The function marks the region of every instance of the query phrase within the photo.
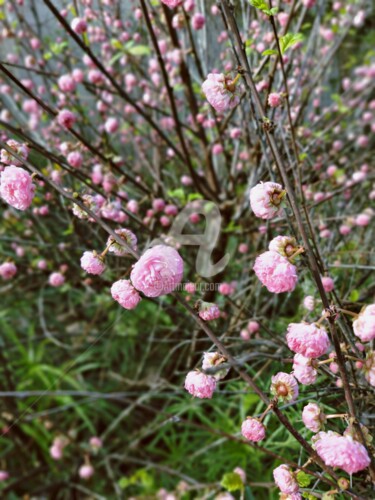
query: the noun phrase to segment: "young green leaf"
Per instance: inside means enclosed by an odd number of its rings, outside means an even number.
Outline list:
[[[285,35],[280,37],[279,39],[281,51],[282,55],[283,54],[291,47],[299,42],[303,40],[303,36],[301,33],[291,34],[293,33],[288,33]]]

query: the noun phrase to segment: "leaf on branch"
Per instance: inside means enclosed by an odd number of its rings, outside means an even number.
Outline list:
[[[282,55],[283,54],[290,48],[294,45],[303,40],[304,36],[300,33],[292,34],[293,33],[288,33],[285,35],[280,37],[279,39],[281,51]]]
[[[296,476],[297,481],[299,486],[303,488],[308,487],[310,484],[312,479],[311,476],[310,476],[303,471],[299,471]]]
[[[264,13],[270,16],[274,16],[278,11],[279,9],[276,7],[269,9],[269,5],[263,0],[249,0],[251,5],[256,8],[260,10]]]
[[[240,490],[243,488],[243,484],[240,475],[234,472],[230,472],[225,474],[224,475],[221,482],[221,486],[225,488],[226,490],[230,492]]]
[[[263,56],[276,55],[278,54],[277,50],[272,49],[268,49],[262,52],[262,54]]]

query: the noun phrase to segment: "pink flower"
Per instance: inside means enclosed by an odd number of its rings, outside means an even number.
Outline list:
[[[71,27],[73,31],[77,34],[82,34],[86,32],[87,30],[87,24],[85,20],[80,18],[74,18],[71,24]]]
[[[272,251],[276,252],[285,257],[290,257],[294,254],[297,249],[297,244],[295,238],[292,237],[279,235],[270,241],[268,249]]]
[[[261,182],[252,188],[250,192],[250,204],[253,211],[256,216],[262,219],[271,219],[278,215],[281,215],[283,210],[281,204],[282,200],[285,195],[285,191],[280,184],[272,182],[267,182],[263,183]]]
[[[219,366],[227,360],[221,354],[217,352],[206,352],[203,354],[202,369],[205,371]],[[224,368],[215,372],[211,375],[217,380],[221,380],[229,373],[229,368]]]
[[[367,380],[369,384],[375,387],[375,351],[371,350],[369,350],[366,355],[366,358],[363,367],[365,378]]]
[[[161,198],[156,198],[152,203],[152,207],[155,212],[159,212],[163,211],[166,205],[165,201]]]
[[[203,28],[206,22],[205,17],[202,13],[195,13],[192,18],[192,28],[195,30],[199,30]]]
[[[253,267],[253,269],[258,278],[261,282],[270,292],[275,293],[292,292],[294,289],[298,280],[297,268],[284,257],[275,252],[267,251],[258,256]]]
[[[304,407],[302,414],[302,420],[305,426],[310,430],[315,433],[320,431],[326,419],[324,412],[321,409],[318,404],[314,403],[310,403]]]
[[[241,467],[237,467],[232,471],[235,473],[239,475],[243,484],[246,484],[246,473]]]
[[[356,217],[355,221],[355,225],[364,227],[370,224],[371,218],[368,214],[364,213],[360,214]]]
[[[299,392],[298,385],[293,375],[282,372],[280,372],[271,378],[271,386],[270,391],[273,396],[277,396],[279,400],[286,402],[292,402],[296,400],[298,396]]]
[[[314,310],[315,304],[315,300],[313,296],[306,296],[303,301],[303,304],[306,309],[311,312],[312,311]]]
[[[270,93],[268,99],[268,103],[270,107],[274,108],[280,106],[281,102],[282,104],[282,99],[280,94],[278,93]]]
[[[158,297],[172,292],[181,281],[183,274],[184,264],[182,259],[178,252],[173,248],[165,245],[158,245],[145,252],[134,266],[131,275],[131,279],[136,289],[141,290],[147,297]]]
[[[326,353],[330,345],[330,342],[326,330],[323,328],[318,328],[315,324],[296,323],[292,323],[288,325],[286,338],[289,349],[294,352],[309,358],[317,358]]]
[[[334,282],[332,278],[330,277],[321,277],[322,281],[323,287],[326,292],[331,292],[334,288]]]
[[[230,283],[224,282],[220,284],[218,288],[218,292],[223,295],[230,295],[234,293],[235,289],[235,287]]]
[[[0,174],[0,195],[8,204],[17,209],[23,211],[29,208],[32,202],[34,195],[35,187],[32,181],[32,177],[27,171],[22,168],[11,165],[5,168]]]
[[[213,377],[197,371],[190,371],[187,375],[185,381],[185,388],[188,392],[194,396],[202,399],[205,398],[211,399],[213,394],[216,388],[216,379]]]
[[[93,252],[85,251],[80,260],[81,266],[87,273],[95,275],[99,275],[103,273],[105,269],[105,265],[103,261],[100,256]]]
[[[362,342],[368,342],[375,338],[375,304],[371,304],[364,308],[360,313],[357,319],[353,323],[353,329],[356,336],[360,338]]]
[[[273,471],[274,480],[276,484],[282,493],[289,494],[297,493],[299,489],[299,486],[294,474],[287,464],[282,464]]]
[[[247,329],[251,335],[252,334],[256,333],[259,331],[260,327],[259,323],[256,321],[252,321],[254,320],[248,322]]]
[[[62,92],[69,93],[73,93],[76,88],[76,83],[73,77],[69,75],[62,75],[58,80],[58,84],[59,88]]]
[[[87,464],[81,466],[78,471],[80,478],[85,479],[89,479],[93,476],[94,472],[94,468],[89,464]]]
[[[122,228],[114,231],[133,251],[137,251],[137,238],[135,234],[129,229]],[[124,256],[130,253],[125,247],[116,242],[112,236],[110,236],[107,241],[107,248],[110,244],[109,251],[111,253],[113,253],[117,256]]]
[[[317,372],[314,365],[314,361],[310,358],[308,358],[300,354],[295,354],[293,361],[293,375],[301,384],[306,385],[310,385],[315,383],[317,376]]]
[[[64,109],[60,111],[59,112],[57,116],[57,121],[59,124],[61,126],[68,129],[72,128],[76,121],[76,117],[71,111]]]
[[[210,73],[205,81],[202,85],[202,90],[211,106],[218,112],[223,113],[237,106],[240,100],[238,93],[236,93],[236,87],[233,83],[233,80],[223,74],[218,74]]]
[[[177,7],[178,6],[182,4],[183,0],[161,0],[165,5],[172,9]]]
[[[63,454],[63,448],[59,447],[61,446],[54,445],[49,448],[51,458],[55,460],[59,460],[62,458]]]
[[[91,448],[95,451],[100,450],[98,449],[102,448],[103,444],[102,440],[98,437],[96,436],[94,436],[90,438],[89,443]]]
[[[117,131],[119,127],[119,123],[117,119],[112,117],[108,118],[104,125],[105,130],[108,134],[112,134],[116,132]]]
[[[201,301],[199,307],[199,317],[205,321],[210,321],[216,319],[220,317],[220,312],[219,307],[215,304]]]
[[[354,440],[349,436],[341,436],[340,434],[330,431],[326,432],[319,432],[313,439],[314,444],[313,446],[319,456],[324,462],[328,466],[340,468],[349,474],[355,473],[367,468],[370,463],[370,459],[366,449],[362,444]]]
[[[9,280],[15,276],[17,272],[17,268],[15,264],[11,262],[4,262],[4,263],[0,265],[0,277],[5,280]]]
[[[130,310],[135,308],[138,304],[140,302],[141,298],[137,290],[133,286],[129,280],[121,279],[112,284],[111,289],[111,294],[114,300],[115,300],[124,308]]]
[[[24,160],[27,160],[29,152],[29,149],[26,144],[21,144],[14,140],[11,139],[6,142],[7,146],[15,152],[19,156]],[[3,164],[10,165],[19,166],[23,163],[17,159],[10,153],[5,149],[1,149],[1,153],[0,160]]]
[[[70,152],[67,157],[67,161],[69,165],[75,168],[79,168],[82,166],[83,162],[83,158],[81,154],[77,151],[72,151],[74,152]]]
[[[9,478],[9,473],[6,471],[0,470],[0,482],[5,481]]]
[[[241,428],[241,432],[244,437],[250,441],[254,442],[258,442],[264,439],[266,434],[265,428],[263,424],[259,420],[255,418],[248,417],[242,424]]]
[[[59,287],[63,285],[65,281],[65,278],[61,273],[57,272],[53,272],[49,277],[49,284],[54,287]]]
[[[189,283],[185,283],[185,291],[191,294],[194,294],[196,291],[196,285],[194,283],[190,282]]]

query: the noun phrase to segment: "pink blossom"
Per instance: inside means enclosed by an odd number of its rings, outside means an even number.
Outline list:
[[[230,283],[224,282],[220,284],[218,288],[218,292],[223,295],[230,295],[234,293],[235,289],[235,287]]]
[[[199,308],[199,317],[205,321],[210,321],[216,319],[220,317],[220,311],[219,307],[215,304],[201,301]]]
[[[59,287],[63,285],[65,281],[65,277],[60,273],[58,272],[54,272],[50,275],[48,280],[50,285],[54,287]]]
[[[141,290],[147,297],[158,297],[172,292],[181,281],[183,274],[184,264],[182,259],[178,252],[174,248],[164,245],[158,245],[145,252],[134,266],[131,275],[131,279],[136,289]]]
[[[15,264],[11,262],[4,262],[4,263],[0,265],[0,277],[5,280],[9,280],[15,276],[17,272],[17,268]]]
[[[314,403],[310,403],[304,407],[302,414],[302,420],[305,426],[310,430],[315,433],[320,431],[326,419],[324,412],[321,409],[318,404]]]
[[[371,218],[368,214],[362,213],[357,216],[355,220],[355,225],[363,227],[368,226],[371,220]]]
[[[74,18],[71,24],[71,27],[73,31],[77,34],[82,34],[86,32],[87,30],[87,24],[85,20],[81,18]]]
[[[63,448],[59,446],[55,445],[52,445],[49,450],[51,458],[55,460],[59,460],[62,458],[63,454]]]
[[[290,258],[294,254],[297,249],[297,244],[295,238],[292,237],[279,235],[270,241],[268,249],[272,251],[276,252],[285,257]]]
[[[9,473],[7,471],[1,470],[0,471],[0,482],[6,481],[9,477]]]
[[[250,334],[248,330],[247,329],[243,329],[240,331],[240,335],[241,339],[246,341],[250,340]]]
[[[224,149],[222,145],[220,144],[214,144],[212,148],[212,154],[214,155],[218,155],[223,153]]]
[[[89,443],[91,448],[95,451],[100,450],[98,449],[102,448],[103,444],[102,440],[98,437],[96,436],[94,436],[90,438]]]
[[[73,77],[69,75],[62,75],[58,80],[58,84],[59,88],[62,92],[69,93],[71,93],[75,91],[76,87],[76,83]]]
[[[258,278],[261,282],[270,292],[275,293],[292,292],[294,289],[298,280],[297,268],[284,257],[275,252],[267,251],[258,256],[253,267],[253,269]]]
[[[303,301],[303,304],[306,309],[311,312],[312,311],[314,310],[315,304],[315,300],[313,296],[306,296]]]
[[[11,139],[6,142],[6,145],[24,160],[27,160],[29,152],[29,149],[26,144],[22,144],[12,139]],[[5,149],[1,149],[0,162],[9,165],[20,166],[23,162],[17,159],[10,153]]]
[[[22,168],[11,165],[5,168],[0,174],[0,195],[3,200],[16,209],[24,211],[31,205],[34,196],[35,186],[32,181],[32,177],[27,171]]]
[[[111,289],[111,294],[114,300],[115,300],[124,308],[129,310],[133,309],[137,306],[141,299],[141,298],[138,292],[133,286],[129,280],[121,279],[112,284]]]
[[[354,320],[353,325],[353,329],[356,336],[360,338],[362,342],[369,342],[375,338],[375,304],[371,304],[364,308],[360,313],[357,319]]]
[[[156,198],[152,203],[152,207],[155,212],[159,212],[163,211],[166,205],[165,201],[161,198]]]
[[[69,165],[75,168],[79,168],[82,166],[83,162],[83,158],[81,154],[77,151],[73,151],[69,153],[67,157],[67,161]]]
[[[247,329],[251,335],[252,334],[256,333],[259,331],[260,327],[259,323],[256,321],[252,320],[248,322]]]
[[[330,342],[326,330],[323,328],[318,328],[315,324],[297,323],[292,323],[288,325],[286,338],[289,349],[296,353],[302,354],[304,356],[310,358],[317,358],[326,353],[330,345]]]
[[[183,0],[161,0],[162,2],[170,8],[175,8],[180,5],[182,4]]]
[[[192,28],[195,30],[199,30],[203,28],[206,22],[205,17],[202,13],[195,13],[192,18]]]
[[[323,286],[323,287],[326,292],[331,292],[334,288],[334,282],[332,278],[330,277],[323,277],[321,278]]]
[[[78,473],[80,477],[81,478],[86,480],[89,479],[93,476],[94,472],[94,468],[89,464],[84,464],[86,465],[83,465],[79,468]]]
[[[202,90],[211,106],[219,113],[223,113],[237,106],[240,100],[239,95],[236,91],[236,87],[233,83],[233,80],[223,74],[210,73],[205,81],[202,85]]]
[[[315,383],[317,376],[317,372],[315,368],[313,359],[304,356],[300,354],[295,354],[293,362],[293,374],[296,379],[303,385],[310,385]]]
[[[242,424],[241,428],[241,432],[244,437],[250,441],[254,442],[258,442],[264,439],[266,434],[266,431],[264,426],[259,420],[255,418],[248,417]]]
[[[205,371],[219,366],[227,360],[220,353],[216,352],[206,352],[203,354],[202,369]],[[224,378],[229,373],[229,368],[225,368],[216,371],[212,375],[216,380],[220,380]]]
[[[137,238],[135,234],[129,229],[122,228],[114,231],[124,242],[128,247],[134,251],[137,251]],[[109,252],[114,254],[117,256],[123,256],[127,255],[131,252],[125,247],[116,242],[112,236],[110,236],[107,241],[107,248],[109,245]]]
[[[191,294],[194,294],[196,290],[196,287],[194,283],[190,282],[189,283],[185,283],[185,291]]]
[[[294,474],[288,465],[282,464],[273,471],[274,480],[276,484],[282,493],[289,494],[297,493],[299,489],[299,486]]]
[[[277,107],[281,105],[282,101],[281,95],[278,93],[270,93],[268,97],[268,102],[269,106],[273,108]]]
[[[60,111],[59,112],[57,116],[57,122],[63,127],[67,129],[68,129],[72,128],[76,121],[76,116],[71,111],[64,109]]]
[[[369,384],[375,387],[375,351],[371,350],[368,350],[365,361],[363,366],[363,370],[365,378]]]
[[[210,376],[198,371],[190,371],[187,375],[185,381],[185,388],[188,392],[194,396],[202,399],[206,398],[211,399],[214,392],[216,388],[216,380],[214,377]]]
[[[112,134],[116,132],[117,131],[119,127],[119,123],[117,119],[112,117],[111,117],[107,119],[104,125],[105,130],[108,134]]]
[[[292,402],[296,400],[298,396],[299,392],[298,385],[293,375],[282,372],[280,372],[271,378],[271,386],[270,391],[273,396],[277,396],[278,399],[285,402]]]
[[[99,275],[103,273],[105,269],[105,265],[103,261],[100,256],[93,252],[85,251],[80,260],[81,266],[87,273],[95,275]]]
[[[326,432],[319,432],[313,439],[314,444],[313,446],[319,456],[324,462],[328,466],[340,468],[349,474],[355,473],[367,468],[370,463],[370,458],[365,447],[359,442],[354,440],[349,436],[342,436],[335,432],[330,431]]]
[[[281,214],[283,210],[281,204],[282,200],[285,195],[285,191],[280,184],[272,182],[261,182],[252,188],[250,192],[250,204],[253,211],[256,216],[262,219],[271,219]]]

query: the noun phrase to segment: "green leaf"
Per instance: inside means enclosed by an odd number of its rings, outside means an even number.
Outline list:
[[[299,486],[303,488],[308,487],[310,484],[312,479],[311,476],[310,476],[303,471],[302,470],[297,473],[296,478]]]
[[[360,296],[360,294],[358,290],[355,289],[351,291],[350,296],[350,298],[349,296],[351,302],[357,302]]]
[[[140,56],[149,55],[151,54],[151,50],[148,46],[144,45],[136,45],[126,50],[126,52],[134,56]]]
[[[269,10],[269,6],[268,5],[265,1],[261,0],[250,0],[250,4],[254,7],[262,11]]]
[[[279,9],[276,7],[269,9],[269,5],[263,0],[250,0],[250,4],[254,7],[260,10],[264,13],[270,16],[276,15]]]
[[[240,475],[234,472],[230,472],[225,474],[224,475],[221,482],[221,486],[223,486],[227,491],[231,492],[235,491],[240,490],[243,488],[243,484]]]
[[[280,46],[282,54],[283,54],[290,48],[294,45],[303,40],[304,36],[300,33],[293,34],[291,33],[287,33],[287,34],[279,38]]]
[[[272,49],[268,49],[264,51],[263,50],[262,55],[265,56],[272,55],[276,55],[278,54],[277,50]]]

